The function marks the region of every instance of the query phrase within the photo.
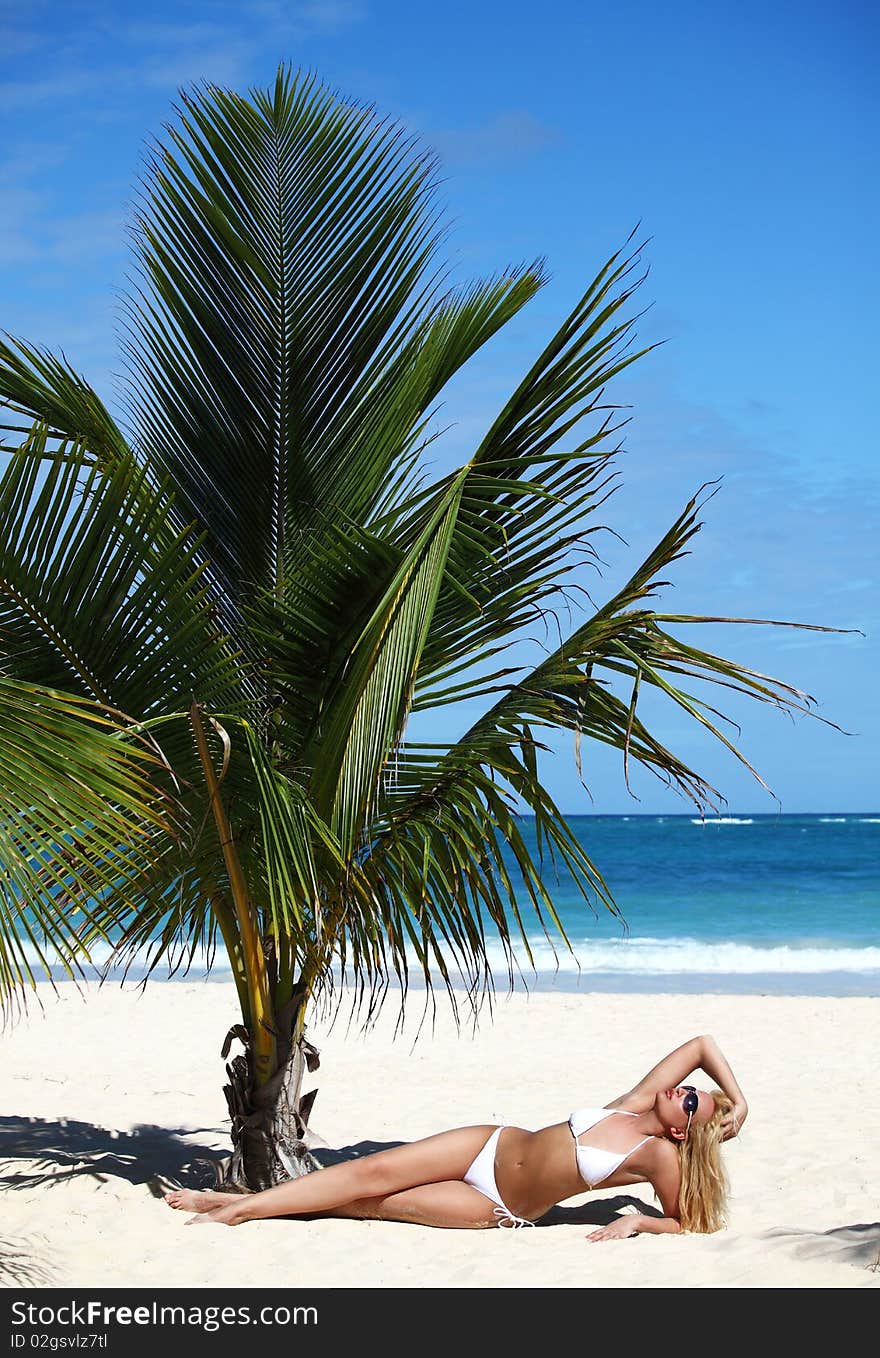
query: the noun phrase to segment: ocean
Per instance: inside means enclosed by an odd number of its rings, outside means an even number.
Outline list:
[[[851,995],[880,995],[880,813],[797,815],[733,815],[703,820],[691,815],[593,815],[568,817],[573,831],[604,878],[621,912],[617,918],[600,904],[593,913],[564,869],[556,877],[548,864],[546,881],[571,946],[570,952],[556,933],[545,934],[523,895],[522,911],[532,956],[531,964],[521,941],[516,944],[515,988],[532,990],[685,992]],[[229,980],[229,968],[221,948],[209,975],[198,962],[169,976],[167,967],[158,966],[152,980]],[[509,988],[507,962],[497,934],[487,925],[487,947],[498,994]],[[520,829],[536,854],[533,817],[522,817]],[[417,966],[410,973],[410,987],[419,989]],[[135,965],[128,976],[134,982],[144,973]]]
[[[568,819],[578,839],[603,876],[621,912],[622,921],[600,907],[595,915],[585,905],[569,875],[562,870],[550,891],[573,950],[548,941],[533,915],[527,927],[534,955],[534,972],[525,966],[522,981],[543,988],[855,995],[880,995],[880,815],[861,814],[731,815],[702,820],[692,815],[573,816]],[[523,818],[525,833],[534,847],[533,821]]]

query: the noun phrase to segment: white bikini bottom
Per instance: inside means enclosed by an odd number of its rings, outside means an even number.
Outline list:
[[[472,1163],[464,1176],[463,1180],[497,1205],[494,1210],[494,1215],[499,1218],[497,1226],[508,1226],[514,1228],[526,1226],[534,1226],[534,1222],[514,1215],[503,1201],[497,1187],[494,1168],[497,1145],[504,1126],[502,1125],[490,1135],[484,1146]]]

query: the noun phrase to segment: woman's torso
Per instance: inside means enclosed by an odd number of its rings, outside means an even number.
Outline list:
[[[500,1136],[496,1153],[495,1172],[499,1194],[513,1213],[535,1220],[556,1204],[570,1197],[587,1192],[592,1187],[613,1188],[645,1181],[653,1158],[653,1136],[640,1146],[643,1137],[633,1117],[618,1110],[602,1110],[601,1120],[580,1136],[580,1142],[617,1155],[626,1155],[626,1159],[595,1185],[585,1182],[578,1165],[576,1140],[567,1120],[533,1132],[514,1126],[506,1126]]]

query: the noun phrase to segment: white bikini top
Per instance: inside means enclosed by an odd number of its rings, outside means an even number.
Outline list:
[[[582,1108],[571,1113],[568,1124],[575,1140],[578,1170],[585,1183],[593,1188],[614,1173],[626,1159],[649,1140],[651,1136],[646,1137],[629,1150],[623,1153],[581,1144],[577,1138],[599,1122],[618,1112],[631,1116],[639,1116],[622,1109],[612,1110],[605,1108]]]

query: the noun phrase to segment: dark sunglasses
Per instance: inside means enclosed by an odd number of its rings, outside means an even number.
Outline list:
[[[683,1110],[688,1116],[688,1131],[689,1129],[691,1120],[699,1105],[699,1098],[695,1086],[685,1085],[680,1086],[688,1091],[684,1097],[682,1106]]]

